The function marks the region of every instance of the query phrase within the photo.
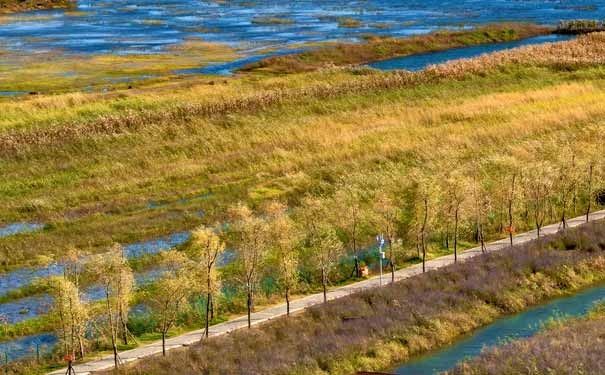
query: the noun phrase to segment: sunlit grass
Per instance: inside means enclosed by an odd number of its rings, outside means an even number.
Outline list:
[[[81,17],[88,16],[96,14],[96,12],[92,11],[65,11],[64,14],[65,16],[72,17]]]
[[[254,17],[251,22],[254,24],[268,24],[266,25],[277,24],[275,25],[283,24],[285,25],[294,23],[294,21],[290,19],[278,17]]]
[[[0,24],[4,24],[22,22],[28,22],[49,21],[57,17],[54,15],[10,15],[8,16],[0,16]]]
[[[432,52],[452,48],[516,40],[549,33],[550,29],[529,24],[493,24],[469,30],[451,31],[437,31],[427,35],[399,38],[374,35],[362,35],[367,40],[363,43],[341,43],[337,45],[314,49],[289,55],[270,57],[243,67],[241,71],[248,71],[266,73],[290,73],[311,71],[334,65],[341,66],[366,64],[370,62],[377,61],[414,54]]]
[[[0,14],[7,14],[27,11],[43,9],[68,8],[73,7],[76,3],[70,0],[0,0]]]
[[[5,179],[0,186],[0,193],[8,203],[0,213],[7,222],[33,218],[54,222],[52,229],[40,233],[24,235],[5,241],[13,246],[36,249],[36,253],[53,253],[70,243],[88,248],[90,235],[94,235],[94,247],[100,249],[114,241],[148,238],[191,227],[202,220],[186,212],[223,206],[241,198],[254,202],[276,196],[292,199],[318,185],[320,175],[341,176],[351,169],[364,170],[377,162],[409,165],[421,160],[432,168],[444,168],[448,159],[458,157],[461,151],[480,147],[504,155],[525,148],[526,158],[548,157],[555,140],[572,137],[578,145],[591,142],[601,125],[597,119],[605,114],[605,98],[599,81],[585,80],[573,82],[574,76],[530,69],[507,74],[384,92],[350,95],[326,101],[309,100],[305,105],[286,105],[267,110],[261,117],[245,113],[229,115],[229,122],[236,126],[225,126],[225,118],[189,118],[186,123],[150,124],[149,130],[113,138],[100,138],[92,142],[83,139],[60,149],[33,149],[27,157],[4,161],[0,166]],[[134,108],[162,109],[183,101],[195,101],[210,95],[218,100],[239,91],[260,88],[255,81],[220,85],[199,85],[170,93],[162,91],[120,98],[95,95],[73,94],[5,106],[5,113],[12,113],[15,122],[21,113],[30,113],[28,121],[72,118],[77,119]],[[209,188],[217,194],[215,200],[156,210],[143,210],[149,200],[161,200]],[[314,76],[330,80],[353,79],[347,72]],[[262,84],[269,87],[285,84],[296,86],[295,80],[271,79]],[[533,143],[541,139],[540,147]]]

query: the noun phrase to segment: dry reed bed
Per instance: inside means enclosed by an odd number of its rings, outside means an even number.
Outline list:
[[[452,168],[452,160],[457,161],[458,168],[471,168],[469,157],[480,159],[487,175],[514,165],[529,166],[546,160],[553,165],[566,165],[572,152],[576,154],[578,163],[599,150],[595,146],[601,125],[596,120],[605,114],[605,95],[599,88],[585,82],[575,82],[545,88],[478,95],[469,85],[437,90],[449,99],[435,98],[417,103],[395,98],[371,97],[372,106],[354,104],[345,110],[339,103],[335,111],[324,110],[320,116],[306,108],[292,109],[269,116],[231,117],[234,125],[197,120],[185,127],[177,124],[162,132],[135,135],[75,149],[60,150],[7,164],[4,173],[7,179],[0,187],[7,196],[4,218],[19,212],[26,216],[32,201],[41,207],[31,215],[48,213],[57,217],[54,230],[2,240],[10,251],[11,259],[23,260],[42,254],[56,254],[69,244],[95,251],[117,239],[130,242],[135,233],[143,239],[193,227],[199,219],[157,211],[135,212],[129,209],[140,208],[149,199],[160,197],[190,196],[203,187],[228,187],[224,200],[212,202],[213,211],[220,215],[223,207],[236,200],[259,202],[254,194],[267,187],[295,205],[303,194],[321,187],[328,189],[343,177],[355,185],[358,176],[350,176],[350,170],[360,171],[360,176],[376,175],[376,180],[391,179],[382,172],[391,168],[407,174],[411,165],[418,165],[439,177]],[[64,221],[61,214],[66,211],[73,220]],[[75,173],[74,180],[66,181],[65,174]],[[359,97],[358,102],[366,103],[367,97]],[[72,218],[71,211],[77,211],[78,216]],[[455,91],[457,98],[449,97]]]
[[[0,14],[7,14],[34,10],[45,9],[68,8],[75,6],[75,1],[69,0],[0,0]]]
[[[367,36],[367,43],[345,43],[327,47],[310,50],[294,54],[270,57],[243,67],[241,71],[280,73],[296,73],[307,72],[327,67],[366,64],[370,62],[377,61],[414,54],[432,52],[474,45],[511,41],[551,33],[552,29],[536,25],[520,23],[504,23],[484,26],[469,30],[449,31],[437,31],[429,34],[402,38],[393,38],[374,36]]]
[[[333,83],[314,82],[307,87],[293,88],[248,89],[231,97],[205,98],[199,103],[176,103],[160,110],[147,109],[141,110],[129,109],[125,113],[105,115],[87,122],[75,121],[64,123],[57,123],[41,129],[8,130],[0,135],[0,157],[10,158],[39,147],[57,147],[79,139],[100,136],[113,136],[130,133],[146,127],[161,127],[165,124],[187,122],[196,117],[222,116],[232,113],[259,112],[278,105],[294,102],[333,98],[353,93],[392,90],[435,81],[463,79],[472,74],[485,74],[512,64],[535,65],[556,69],[573,69],[605,63],[605,33],[597,33],[579,37],[573,41],[523,47],[516,49],[430,67],[421,72],[410,72],[402,71],[387,73],[363,71],[343,82]]]

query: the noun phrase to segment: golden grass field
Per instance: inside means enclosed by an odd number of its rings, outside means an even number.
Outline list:
[[[383,73],[360,69],[335,69],[283,77],[251,77],[181,85],[165,84],[139,90],[104,94],[76,94],[54,95],[1,103],[0,142],[3,146],[0,170],[5,178],[0,182],[1,216],[4,222],[39,221],[51,224],[47,230],[2,240],[6,267],[32,260],[31,254],[57,256],[70,243],[89,251],[100,251],[113,241],[130,242],[193,227],[203,220],[221,219],[224,207],[240,199],[256,206],[266,199],[283,198],[294,206],[305,193],[330,193],[341,179],[354,179],[364,175],[380,177],[386,170],[409,171],[414,168],[439,177],[456,165],[464,171],[480,165],[483,174],[496,175],[502,169],[571,162],[572,152],[579,164],[595,157],[602,148],[604,103],[602,63],[605,35],[595,34],[562,44],[530,47],[430,68],[422,73]],[[174,201],[212,191],[217,194],[213,198],[188,204],[174,204],[155,210],[144,209],[149,201]],[[193,217],[189,212],[203,208],[210,214],[204,219]]]
[[[436,66],[417,72],[382,72],[363,67],[316,67],[311,71],[286,75],[246,72],[231,77],[191,76],[176,78],[164,73],[178,68],[199,66],[214,60],[234,60],[237,50],[192,39],[172,52],[176,55],[139,56],[136,64],[121,56],[95,56],[64,59],[50,54],[47,61],[29,61],[12,84],[30,84],[46,72],[57,74],[78,67],[81,76],[44,80],[48,93],[0,99],[0,226],[21,222],[44,223],[44,229],[0,238],[0,263],[2,272],[62,260],[74,246],[79,254],[104,253],[115,242],[127,244],[228,221],[227,209],[241,201],[258,212],[267,203],[277,199],[288,205],[295,221],[304,222],[309,196],[319,198],[327,213],[350,254],[373,243],[379,227],[375,222],[376,201],[383,193],[394,194],[403,214],[398,233],[408,254],[397,261],[400,267],[419,261],[418,236],[424,196],[430,214],[428,234],[428,258],[452,252],[443,242],[444,233],[450,234],[453,195],[462,196],[460,240],[463,248],[477,242],[480,222],[488,239],[504,237],[508,223],[507,200],[511,176],[519,177],[512,213],[516,233],[535,227],[535,194],[546,189],[545,223],[584,213],[597,192],[605,192],[605,67],[605,33],[593,33],[568,42],[530,46]],[[126,84],[113,85],[110,92],[84,92],[82,88],[94,83],[108,72],[118,77],[157,71],[159,77],[128,89]],[[44,316],[6,327],[1,340],[52,329],[53,321]],[[355,199],[366,216],[354,247],[349,231],[350,209],[341,197],[351,191],[362,191]],[[220,318],[243,311],[243,301],[235,285],[235,295],[224,298]],[[309,278],[297,293],[311,293],[318,286],[306,252],[301,263]],[[2,302],[48,291],[40,285],[22,287]],[[274,303],[281,297],[279,286],[259,298],[258,304]],[[137,270],[156,265],[157,256],[130,261]],[[176,326],[172,333],[197,327],[198,321]],[[222,276],[233,287],[234,269],[228,267]],[[334,283],[351,282],[348,272]],[[10,76],[10,69],[0,71],[0,78]]]

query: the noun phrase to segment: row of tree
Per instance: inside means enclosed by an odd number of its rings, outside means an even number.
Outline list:
[[[453,168],[444,176],[432,178],[430,172],[381,170],[379,176],[349,176],[334,189],[314,196],[308,195],[296,202],[296,209],[291,209],[281,202],[273,201],[254,209],[239,203],[228,210],[227,224],[199,227],[193,231],[191,241],[184,249],[163,252],[160,257],[161,278],[145,290],[145,302],[158,316],[164,351],[167,332],[176,325],[181,312],[195,296],[205,301],[205,332],[208,337],[215,298],[225,280],[239,285],[245,296],[249,328],[259,281],[269,273],[277,280],[286,302],[289,316],[291,294],[298,289],[302,269],[312,271],[327,301],[327,289],[346,255],[354,260],[349,274],[340,270],[340,279],[361,275],[360,252],[370,244],[377,233],[381,233],[386,241],[386,258],[393,282],[398,264],[412,253],[425,265],[431,247],[437,246],[452,250],[457,261],[460,239],[477,242],[485,251],[487,239],[507,233],[511,242],[517,230],[535,228],[539,237],[546,222],[559,222],[564,230],[569,216],[583,210],[587,217],[596,204],[605,204],[605,192],[601,188],[603,165],[590,161],[580,164],[572,157],[570,163],[557,168],[545,163],[524,170],[497,171],[489,176],[481,172],[481,166],[466,172]],[[101,314],[94,319],[79,293],[79,277],[83,267],[75,255],[66,264],[65,277],[55,280],[55,315],[59,317],[59,333],[66,355],[84,357],[87,331],[91,324],[101,325],[112,346],[116,368],[119,364],[118,341],[129,344],[128,315],[135,286],[132,271],[118,244],[85,266],[97,276],[86,281],[102,286],[105,297]],[[228,273],[219,274],[217,264],[228,247],[236,252],[235,264]]]

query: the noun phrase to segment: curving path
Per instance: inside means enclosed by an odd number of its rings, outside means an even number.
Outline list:
[[[377,276],[366,280],[331,290],[328,294],[328,299],[336,299],[363,290],[379,286],[379,277]],[[160,341],[119,353],[121,360],[126,363],[161,353],[162,347]],[[93,372],[113,368],[113,356],[107,356],[100,359],[80,364],[75,366],[76,373],[80,375],[87,375]],[[197,330],[166,340],[166,346],[167,350],[188,346],[200,341],[204,334],[204,330]],[[247,315],[219,324],[210,327],[209,336],[216,336],[226,334],[234,330],[247,327]],[[252,324],[258,324],[286,314],[286,307],[284,303],[252,314]],[[323,294],[319,293],[301,298],[291,302],[291,312],[301,311],[306,308],[323,302]],[[448,265],[454,262],[453,254],[431,260],[426,262],[427,271],[434,270]],[[396,271],[395,276],[396,280],[406,279],[415,275],[422,273],[422,264],[412,266]],[[536,238],[536,230],[514,235],[513,244],[521,244]],[[488,251],[497,251],[509,247],[511,241],[507,238],[486,245]],[[462,261],[481,254],[480,246],[458,253],[458,259]],[[559,229],[559,223],[546,226],[541,229],[541,235],[555,234]],[[568,227],[573,227],[586,223],[586,216],[579,217],[568,220]],[[605,218],[605,209],[589,214],[589,221]],[[62,375],[66,373],[66,368],[52,372],[48,375]],[[390,281],[390,273],[384,275],[384,281]]]

